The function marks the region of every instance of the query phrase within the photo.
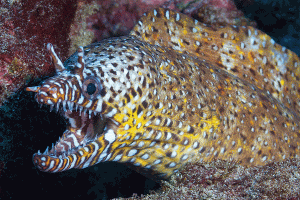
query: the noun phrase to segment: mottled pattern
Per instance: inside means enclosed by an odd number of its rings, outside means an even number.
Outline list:
[[[270,94],[298,114],[300,113],[300,64],[299,57],[293,52],[275,43],[273,39],[261,31],[249,26],[227,26],[216,28],[201,23],[187,16],[170,10],[165,10],[160,8],[152,11],[144,15],[133,29],[130,34],[135,36],[139,39],[148,43],[170,48],[178,52],[192,55],[205,60],[254,85]]]
[[[137,167],[168,177],[185,163],[197,160],[210,161],[214,159],[237,159],[245,166],[262,165],[270,161],[276,161],[298,156],[300,137],[297,96],[298,89],[294,90],[288,86],[298,85],[295,67],[299,57],[287,50],[279,52],[279,46],[261,32],[250,27],[225,27],[215,31],[205,26],[195,25],[193,20],[181,14],[169,10],[157,9],[149,12],[139,23],[132,33],[139,37],[132,36],[108,39],[79,49],[63,65],[49,43],[48,48],[56,65],[57,75],[46,80],[41,86],[29,87],[28,91],[36,92],[37,101],[59,110],[69,121],[69,126],[57,143],[43,153],[38,152],[33,157],[34,164],[42,171],[55,172],[63,171],[73,168],[84,168],[100,162],[111,161],[130,163]],[[280,102],[282,95],[291,101]],[[270,56],[276,52],[276,57]],[[256,44],[257,50],[253,51]]]

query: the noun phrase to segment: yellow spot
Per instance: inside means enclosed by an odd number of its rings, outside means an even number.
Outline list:
[[[248,58],[252,64],[254,62],[254,58],[253,57],[252,52],[249,52],[248,54]]]
[[[283,78],[280,82],[283,87],[284,85],[284,81]]]
[[[180,46],[184,47],[183,42],[182,44],[181,39],[178,39],[178,44],[179,42]]]

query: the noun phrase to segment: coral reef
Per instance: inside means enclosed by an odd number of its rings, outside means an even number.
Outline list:
[[[280,162],[271,163],[265,166],[246,168],[234,162],[230,162],[218,160],[208,163],[196,163],[187,165],[177,173],[172,176],[170,182],[164,181],[163,180],[161,190],[145,196],[138,197],[137,195],[127,199],[138,199],[142,200],[159,199],[298,199],[300,196],[300,180],[299,160],[292,159]]]
[[[40,173],[33,167],[31,156],[36,150],[48,145],[55,140],[64,129],[64,120],[54,113],[49,113],[49,108],[38,108],[33,96],[20,91],[29,81],[31,85],[37,84],[42,80],[37,77],[53,75],[54,69],[45,47],[48,42],[54,44],[60,58],[64,60],[75,50],[76,46],[85,44],[108,37],[127,34],[142,13],[156,6],[164,6],[190,15],[202,17],[194,7],[203,1],[128,1],[111,1],[104,6],[98,1],[77,1],[73,0],[59,1],[55,0],[35,1],[12,1],[0,0],[0,34],[1,38],[0,59],[0,105],[10,96],[10,97],[0,110],[0,161],[0,199],[16,199],[20,194],[31,199],[41,199],[35,195],[37,190],[49,198],[57,198],[57,194],[69,199],[81,199],[85,196],[89,199],[108,199],[116,197],[129,197],[134,191],[137,195],[148,194],[150,189],[154,190],[158,187],[154,182],[139,175],[122,166],[109,163],[99,165],[83,170],[76,170],[55,175],[44,173]],[[291,185],[284,184],[276,189],[272,184],[286,180],[299,182],[299,165],[293,160],[280,163],[274,163],[262,168],[246,169],[232,163],[223,163],[219,161],[210,165],[201,163],[194,167],[206,174],[218,171],[221,175],[216,174],[207,179],[194,177],[195,182],[189,186],[181,177],[190,178],[187,174],[173,176],[171,184],[164,182],[163,189],[172,193],[177,187],[175,183],[184,185],[183,189],[178,192],[191,192],[190,187],[195,187],[201,179],[206,192],[218,186],[217,183],[227,183],[233,185],[227,190],[221,191],[215,195],[228,195],[229,191],[236,192],[238,188],[234,189],[235,184],[245,189],[243,183],[254,184],[255,189],[267,186],[268,190],[257,192],[248,187],[252,195],[270,195],[267,191],[279,194],[283,192],[282,196],[277,198],[289,197],[297,199],[296,194],[299,184]],[[299,11],[297,6],[292,5],[292,0],[289,5],[280,1],[246,1],[236,0],[239,9],[252,19],[257,21],[257,27],[272,35],[276,41],[295,51],[299,56],[299,24]],[[206,18],[215,20],[221,17],[211,17],[215,12],[207,12],[209,6],[203,12],[209,13]],[[240,172],[243,179],[226,179],[227,175],[232,177]],[[259,174],[258,179],[253,179],[245,172]],[[228,171],[224,171],[220,166],[227,166]],[[239,23],[239,17],[231,18]],[[228,8],[227,4],[216,4]],[[229,185],[220,185],[221,189]],[[295,192],[289,196],[288,191]],[[274,168],[277,173],[271,173]],[[228,7],[236,11],[236,8]],[[285,174],[283,168],[287,169]],[[97,19],[97,15],[102,19]],[[213,185],[210,181],[215,181]],[[256,184],[256,180],[261,181]],[[200,190],[196,188],[195,192]],[[165,195],[161,193],[157,195]]]
[[[214,0],[208,0],[195,2],[190,0],[182,1],[132,1],[126,0],[116,1],[90,1],[74,0],[60,1],[56,0],[34,1],[9,1],[1,0],[0,5],[0,22],[1,38],[0,61],[1,66],[0,71],[0,105],[11,95],[30,81],[37,78],[53,74],[54,69],[45,49],[47,43],[53,43],[59,51],[58,54],[63,61],[74,52],[78,46],[83,46],[102,39],[116,36],[127,35],[143,13],[154,7],[161,6],[183,11],[187,14],[193,15],[202,19],[208,23],[215,23],[218,18],[222,19],[229,23],[236,23],[235,21],[242,18],[242,14],[236,8],[231,0],[222,1]]]
[[[53,74],[54,70],[50,60],[45,51],[45,44],[50,42],[56,45],[61,52],[61,57],[66,58],[66,54],[65,53],[68,47],[68,39],[69,27],[72,21],[76,4],[76,0],[60,1],[24,1],[9,1],[1,0],[0,9],[1,14],[0,19],[1,22],[0,27],[1,40],[0,57],[0,106],[6,98],[22,87],[31,80],[39,77]]]

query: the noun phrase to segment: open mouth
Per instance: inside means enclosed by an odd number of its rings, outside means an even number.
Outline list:
[[[39,151],[33,155],[33,162],[41,171],[50,172],[55,172],[64,171],[73,168],[84,168],[99,162],[99,159],[94,158],[98,149],[105,147],[105,144],[103,145],[98,141],[99,137],[103,136],[104,131],[109,128],[111,129],[115,129],[117,124],[112,119],[104,117],[101,113],[93,111],[66,101],[59,103],[60,101],[54,105],[50,105],[50,110],[55,109],[60,112],[68,119],[69,123],[68,127],[63,134],[51,148],[47,147],[43,154]],[[38,103],[42,103],[40,99]]]
[[[53,143],[51,148],[47,147],[46,151],[41,154],[39,151],[39,154],[43,155],[48,155],[54,157],[60,158],[64,158],[76,152],[81,148],[86,146],[97,139],[100,134],[104,132],[105,127],[107,124],[107,120],[99,113],[89,110],[85,109],[82,107],[75,106],[75,108],[69,108],[63,107],[62,111],[64,116],[70,121],[68,127],[63,134],[54,145]]]

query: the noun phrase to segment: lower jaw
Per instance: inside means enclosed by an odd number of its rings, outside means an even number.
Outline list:
[[[89,143],[84,147],[80,148],[76,151],[67,155],[62,156],[61,154],[60,156],[52,155],[42,154],[38,152],[33,155],[33,162],[36,167],[41,171],[46,172],[50,172],[52,173],[65,171],[74,168],[79,168],[79,169],[87,167],[99,162],[101,161],[97,158],[95,156],[103,146],[99,141],[104,136],[102,135],[94,141]]]
[[[97,149],[101,148],[100,143],[96,141],[102,136],[104,131],[108,125],[107,120],[103,118],[103,116],[98,113],[93,113],[91,118],[86,111],[74,111],[65,111],[64,114],[68,120],[68,114],[77,115],[78,119],[85,120],[84,122],[81,122],[81,124],[86,123],[91,123],[93,129],[93,133],[88,139],[84,139],[77,145],[68,145],[70,146],[64,149],[68,150],[66,151],[62,148],[57,148],[57,143],[54,147],[53,143],[50,151],[48,147],[44,153],[42,153],[39,151],[33,155],[33,162],[36,167],[41,171],[48,172],[58,172],[65,171],[72,168],[84,168],[90,166],[94,160],[90,159],[93,152]],[[76,132],[76,128],[72,128],[71,125],[64,133],[64,136],[67,131],[75,137]],[[64,137],[62,137],[62,141],[64,141]],[[70,130],[68,129],[72,129],[72,133]],[[59,138],[58,143],[61,139]]]

